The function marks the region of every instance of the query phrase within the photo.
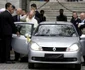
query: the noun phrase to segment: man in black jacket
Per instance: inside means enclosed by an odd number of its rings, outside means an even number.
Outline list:
[[[64,13],[64,10],[62,9],[59,10],[60,15],[56,17],[56,20],[59,21],[67,21],[67,16],[66,16],[62,13]]]
[[[85,27],[85,13],[81,13],[80,16],[81,22],[78,26],[80,30],[83,30]]]
[[[81,13],[80,15],[81,23],[80,22],[78,26],[81,31],[82,35],[83,33],[83,29],[85,32],[85,13]],[[84,60],[83,64],[85,67],[85,53],[83,56]]]
[[[12,63],[12,61],[10,61],[10,50],[12,38],[12,33],[15,33],[16,31],[17,35],[19,35],[19,31],[18,33],[17,30],[14,24],[12,15],[11,15],[14,11],[14,10],[11,3],[10,4],[9,2],[5,4],[6,11],[5,11],[1,13],[0,14],[0,21],[1,31],[0,35],[1,33],[2,43],[3,43],[1,47],[0,45],[0,51],[1,49],[0,54],[1,54],[0,57],[1,62]]]
[[[78,17],[77,13],[75,12],[74,11],[70,22],[73,23],[73,24],[75,27],[79,35],[81,35],[81,31],[79,30],[78,25],[81,21]]]
[[[16,15],[14,16],[13,17],[14,22],[20,22],[20,16],[22,13],[22,9],[20,8],[18,8],[16,12]],[[20,54],[14,51],[15,55],[15,59],[13,60],[18,61],[20,57]]]
[[[22,9],[20,8],[18,8],[16,12],[16,14],[17,15],[13,16],[14,22],[20,22],[20,16],[22,13]]]
[[[34,18],[38,21],[39,24],[40,22],[40,14],[37,10],[37,5],[33,3],[32,5],[31,3],[31,11],[32,9],[35,10],[35,14]]]
[[[40,22],[46,21],[46,17],[44,15],[44,10],[40,10]]]

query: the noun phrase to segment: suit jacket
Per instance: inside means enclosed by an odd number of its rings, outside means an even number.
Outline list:
[[[80,30],[83,30],[81,29],[85,28],[85,21],[84,19],[84,24],[80,26]],[[81,20],[81,22],[82,22],[82,21]]]
[[[67,21],[67,16],[64,15],[60,15],[56,17],[56,20],[59,21]]]
[[[11,34],[17,32],[17,30],[13,21],[13,17],[12,16],[8,11],[3,11],[5,12],[0,13],[0,21],[1,33],[0,34],[5,35],[13,35]]]
[[[40,13],[37,11],[35,11],[35,18],[38,22],[39,24],[40,22]]]
[[[40,14],[40,22],[46,21],[46,17],[44,15]]]
[[[40,19],[39,18],[35,16],[35,19],[38,21],[38,25],[40,23]]]
[[[37,11],[35,11],[35,16],[38,18],[40,18],[40,13]]]
[[[75,20],[73,17],[70,22],[74,24],[73,25],[78,29],[78,24],[81,23],[81,20],[78,18]]]
[[[78,17],[76,20],[72,17],[71,21],[70,21],[75,27],[79,35],[81,35],[81,32],[79,28],[78,29],[78,24],[82,22],[81,21]]]
[[[85,21],[84,19],[84,24],[79,27],[79,28],[81,32],[81,36],[82,34],[82,30],[85,30]],[[82,21],[81,20],[81,22],[82,22]]]
[[[14,16],[13,17],[14,22],[20,22],[20,16],[16,15]]]

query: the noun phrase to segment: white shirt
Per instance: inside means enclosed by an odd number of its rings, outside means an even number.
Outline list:
[[[82,21],[82,22],[78,24],[78,27],[80,27],[80,26],[85,24],[84,21],[85,23],[85,19],[83,20]]]
[[[34,28],[36,28],[38,26],[38,22],[34,17],[31,19],[30,20],[27,16],[26,21],[26,22],[33,23],[34,24]]]
[[[84,21],[83,19],[81,23],[84,23],[85,22],[85,18]]]

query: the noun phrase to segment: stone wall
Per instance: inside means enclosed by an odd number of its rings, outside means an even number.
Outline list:
[[[6,0],[0,0],[0,10],[2,7],[3,9],[6,2]]]
[[[60,2],[66,2],[68,0],[58,0]],[[57,0],[49,0],[51,2],[57,2]],[[85,0],[78,0],[81,1],[85,1]]]
[[[7,2],[11,2],[12,4],[16,6],[16,8],[20,8],[21,6],[21,0],[7,0]]]
[[[51,2],[57,2],[57,0],[49,0]],[[65,2],[67,0],[58,0],[60,2]]]
[[[22,7],[21,6],[21,0],[0,0],[0,10],[2,7],[3,9],[7,1],[8,2],[9,2],[16,6],[16,8]]]

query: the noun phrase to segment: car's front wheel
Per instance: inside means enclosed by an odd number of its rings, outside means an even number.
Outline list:
[[[34,63],[28,63],[28,68],[30,69],[34,69]]]

